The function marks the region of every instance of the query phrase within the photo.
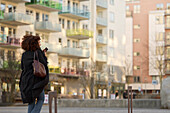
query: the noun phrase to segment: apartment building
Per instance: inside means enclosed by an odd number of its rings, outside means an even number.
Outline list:
[[[124,65],[125,53],[125,44],[126,40],[125,33],[125,1],[115,0],[51,0],[47,1],[43,0],[1,0],[0,24],[1,30],[0,54],[3,56],[1,62],[6,59],[8,53],[15,59],[20,59],[22,52],[20,45],[23,35],[28,34],[37,35],[41,37],[41,47],[43,50],[46,46],[49,49],[47,55],[49,64],[50,80],[48,87],[51,91],[57,90],[59,94],[66,98],[74,95],[77,99],[80,95],[85,94],[85,98],[89,98],[89,96],[80,82],[80,76],[94,76],[95,80],[94,85],[94,98],[110,98],[110,94],[117,92],[115,91],[123,92],[125,83]],[[1,82],[1,89],[8,92],[10,85],[4,78]],[[16,85],[16,91],[19,91],[17,83]],[[91,70],[94,65],[95,69]]]
[[[159,93],[160,91],[160,76],[161,74],[164,79],[168,73],[168,66],[169,66],[167,58],[168,54],[168,46],[166,46],[167,41],[168,33],[169,31],[167,26],[170,25],[168,11],[169,13],[169,7],[170,1],[166,0],[162,1],[158,0],[126,0],[126,24],[127,22],[126,30],[127,40],[129,40],[129,43],[127,43],[127,49],[130,51],[126,51],[126,57],[128,60],[133,62],[130,65],[130,71],[131,73],[126,76],[127,80],[126,89],[128,85],[132,86],[134,91],[138,93]]]

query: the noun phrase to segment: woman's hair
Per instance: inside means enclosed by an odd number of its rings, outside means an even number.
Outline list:
[[[22,49],[24,49],[26,51],[34,51],[40,48],[38,41],[40,40],[40,37],[38,36],[29,35],[25,35],[22,40],[22,45],[21,43]]]

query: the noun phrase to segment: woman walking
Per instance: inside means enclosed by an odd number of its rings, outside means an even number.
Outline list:
[[[41,50],[40,45],[40,38],[39,36],[35,36],[29,35],[31,36],[24,36],[22,43],[22,49],[26,51],[22,54],[21,64],[22,74],[21,72],[20,83],[19,82],[20,87],[21,95],[23,103],[28,103],[28,113],[40,113],[42,106],[44,102],[44,87],[48,84],[49,80],[49,73],[47,63],[47,59],[44,52]],[[34,71],[35,73],[35,67],[33,67],[33,63],[35,59],[36,60],[43,64],[46,72],[46,76],[45,77],[41,77],[35,76]]]

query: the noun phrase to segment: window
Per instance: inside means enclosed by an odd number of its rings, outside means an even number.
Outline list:
[[[8,12],[16,12],[16,7],[11,5],[8,5]]]
[[[166,27],[168,27],[169,29],[170,25],[170,16],[167,16],[166,19]]]
[[[134,83],[139,83],[140,81],[140,77],[139,76],[135,76],[134,79]]]
[[[126,11],[129,11],[130,9],[130,7],[128,6],[126,6]]]
[[[161,46],[157,46],[156,49],[156,55],[162,55],[163,53],[163,47]]]
[[[138,24],[139,25],[134,25],[134,29],[140,29],[140,25]]]
[[[64,30],[65,26],[65,21],[66,20],[62,19],[62,27]]]
[[[83,24],[83,29],[88,29],[88,25],[87,24]]]
[[[134,56],[140,56],[140,52],[134,52]]]
[[[110,74],[112,74],[113,75],[115,71],[115,67],[114,66],[110,66]]]
[[[156,41],[163,41],[164,37],[164,33],[163,32],[159,32],[157,33],[156,34]]]
[[[140,5],[134,5],[134,13],[140,13]]]
[[[67,59],[67,68],[71,67],[70,66],[70,59]]]
[[[163,10],[163,4],[157,4],[156,6],[157,10]]]
[[[77,46],[77,41],[73,41],[73,48],[76,48]]]
[[[25,34],[28,35],[32,35],[33,33],[29,31],[26,31]]]
[[[109,30],[110,38],[113,39],[114,39],[114,30]]]
[[[134,39],[135,44],[136,43],[139,43],[140,41],[140,39]]]
[[[40,14],[36,12],[36,21],[39,21],[40,20],[39,15]]]
[[[164,22],[164,17],[162,16],[156,16],[156,24],[163,24]]]
[[[88,63],[87,61],[83,61],[82,64],[83,69],[87,69]]]
[[[67,40],[67,47],[70,47],[70,40]]]
[[[101,32],[103,32],[102,29],[100,30],[98,30],[98,35],[101,36],[102,36],[103,33]]]
[[[0,10],[3,12],[5,12],[5,9],[6,5],[2,3],[0,4],[1,6],[0,7],[1,9]]]
[[[110,4],[113,5],[114,5],[114,0],[110,0]]]
[[[63,19],[59,18],[59,24],[62,24],[62,20]]]
[[[167,9],[170,9],[170,3],[167,3]]]
[[[73,29],[76,29],[76,26],[74,20],[72,23]]]
[[[5,58],[5,51],[0,49],[0,60],[1,58],[4,62]]]
[[[140,68],[140,66],[134,66],[134,70],[139,70]]]
[[[62,39],[60,37],[58,41],[61,46],[62,44]]]
[[[14,54],[12,56],[14,61],[16,59],[15,52],[14,50],[12,54]]]
[[[113,22],[115,21],[114,14],[115,13],[110,12],[110,21]]]
[[[32,15],[33,17],[33,11],[31,10],[26,10],[26,14],[28,15]]]
[[[86,12],[88,11],[88,6],[84,5],[83,6],[83,11]]]
[[[49,17],[47,14],[42,14],[42,20],[44,21],[48,21]]]
[[[70,20],[68,20],[67,23],[67,29],[70,29]]]

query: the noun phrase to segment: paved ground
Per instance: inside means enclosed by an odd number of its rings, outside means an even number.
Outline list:
[[[127,109],[125,108],[58,108],[58,113],[128,113]],[[0,113],[27,113],[27,107],[25,106],[21,107],[21,106],[19,107],[0,107]],[[133,113],[170,113],[170,110],[168,110],[162,109],[164,110],[158,109],[135,109],[134,108]],[[43,106],[43,108],[41,112],[42,113],[48,113],[48,106]]]

